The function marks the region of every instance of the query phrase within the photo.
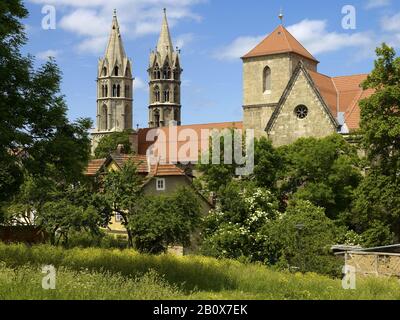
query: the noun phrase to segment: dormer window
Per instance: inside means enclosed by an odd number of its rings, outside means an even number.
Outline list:
[[[106,77],[107,75],[107,69],[105,66],[103,69],[103,77]]]
[[[117,65],[114,69],[114,74],[115,76],[119,76],[119,68]]]

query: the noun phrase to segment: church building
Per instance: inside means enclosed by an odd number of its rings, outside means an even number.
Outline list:
[[[256,137],[264,136],[270,139],[275,146],[280,146],[290,144],[302,137],[311,137],[322,138],[337,132],[346,135],[359,128],[360,114],[359,101],[372,94],[371,90],[365,91],[359,86],[367,78],[367,74],[354,75],[341,77],[330,77],[318,72],[319,61],[298,42],[283,25],[280,25],[259,44],[243,57],[243,107],[244,113],[243,124],[245,129],[254,129]]]
[[[181,86],[182,68],[179,48],[174,47],[168,23],[166,10],[164,9],[160,35],[155,49],[150,54],[148,73],[149,81],[148,128],[133,130],[132,137],[133,150],[138,154],[145,155],[152,142],[146,141],[146,136],[149,131],[156,128],[168,137],[169,126],[177,126],[178,135],[188,129],[199,132],[203,129],[213,130],[236,129],[253,129],[256,138],[263,137],[270,139],[275,146],[280,146],[290,144],[303,137],[323,138],[337,132],[346,135],[359,129],[360,115],[359,101],[372,94],[371,90],[364,91],[360,85],[366,79],[367,74],[331,77],[318,72],[319,61],[281,24],[254,48],[242,57],[243,69],[243,121],[189,125],[184,124],[184,108],[181,104]],[[133,129],[133,86],[132,61],[127,57],[120,32],[116,12],[114,12],[110,37],[104,57],[98,62],[97,87],[97,126],[93,133],[93,151],[101,138],[110,133]],[[167,144],[177,144],[182,143],[168,139]],[[143,110],[144,106],[138,106]]]

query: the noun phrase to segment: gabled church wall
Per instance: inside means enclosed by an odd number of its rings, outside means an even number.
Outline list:
[[[277,116],[272,127],[268,135],[272,141],[273,145],[277,147],[290,144],[303,137],[309,137],[322,138],[330,135],[336,132],[336,128],[329,115],[325,110],[322,103],[307,80],[303,72],[300,73],[285,101],[280,112]],[[296,106],[303,105],[308,108],[308,115],[303,119],[298,118],[295,112]]]

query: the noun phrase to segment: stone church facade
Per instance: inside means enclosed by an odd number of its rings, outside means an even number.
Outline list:
[[[120,132],[133,128],[133,85],[132,62],[127,56],[124,47],[117,17],[116,10],[114,13],[110,36],[104,57],[98,60],[97,83],[97,106],[96,129],[92,134],[93,147],[94,149],[98,142],[104,136],[113,132]]]
[[[303,137],[312,137],[321,138],[337,132],[346,135],[359,129],[360,113],[359,102],[373,91],[363,91],[360,86],[368,75],[364,74],[341,77],[330,77],[318,72],[319,61],[296,40],[282,24],[242,58],[243,66],[243,121],[235,122],[199,124],[182,127],[181,83],[182,69],[179,48],[174,48],[165,9],[159,39],[155,50],[150,53],[150,61],[148,70],[149,82],[148,128],[133,130],[132,136],[133,148],[141,154],[146,154],[146,148],[151,145],[145,138],[145,132],[155,127],[165,131],[171,125],[178,126],[178,132],[191,129],[198,131],[202,128],[215,128],[219,130],[231,128],[254,130],[256,138],[265,137],[271,140],[275,146],[287,145]],[[110,38],[104,58],[99,60],[97,85],[97,126],[93,133],[93,150],[102,137],[113,132],[119,132],[133,128],[133,85],[132,64],[125,52],[116,14],[114,13]]]
[[[242,58],[243,62],[243,108],[244,114],[243,123],[244,129],[254,129],[256,137],[264,136],[270,139],[275,146],[280,146],[290,144],[302,137],[312,137],[321,138],[336,133],[348,134],[359,128],[360,111],[359,102],[373,92],[363,91],[360,86],[367,74],[342,77],[331,77],[318,73],[318,62],[281,24],[258,45]]]

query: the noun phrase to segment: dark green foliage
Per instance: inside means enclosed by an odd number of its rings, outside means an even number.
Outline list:
[[[365,231],[362,235],[363,241],[363,247],[368,248],[390,245],[394,243],[394,234],[391,232],[390,227],[379,221],[376,220],[370,223],[369,229]]]
[[[9,0],[0,2],[0,168],[0,201],[9,200],[18,190],[26,171],[31,175],[56,177],[59,183],[67,184],[75,181],[81,177],[89,157],[90,144],[88,131],[91,126],[91,121],[87,119],[81,119],[74,123],[70,123],[67,118],[67,108],[63,97],[60,93],[61,73],[54,61],[50,60],[36,70],[32,67],[34,62],[32,56],[25,57],[20,53],[21,48],[26,42],[25,32],[19,19],[26,18],[28,13],[20,0]]]
[[[135,217],[139,211],[139,202],[143,195],[143,180],[137,172],[137,166],[132,161],[128,161],[120,171],[111,171],[107,173],[104,179],[104,185],[101,192],[101,196],[108,204],[112,208],[112,212],[120,214],[123,220],[123,224],[127,230],[128,234],[128,243],[131,248],[133,245],[133,235],[128,227],[131,219],[135,219]]]
[[[252,178],[258,186],[275,191],[278,178],[278,172],[282,169],[283,163],[283,158],[272,145],[271,141],[270,141],[265,138],[261,138],[255,142],[255,163],[254,172]]]
[[[376,92],[370,97],[361,101],[361,128],[363,136],[363,143],[368,152],[368,156],[374,167],[379,167],[382,174],[394,177],[398,177],[400,165],[400,58],[396,56],[396,52],[385,44],[376,50],[377,56],[374,69],[363,84],[363,89],[372,89]]]
[[[321,139],[310,138],[304,139],[300,139],[291,145],[280,148],[280,152],[284,160],[284,164],[281,174],[281,191],[285,200],[286,198],[307,200],[318,206],[325,208],[327,216],[333,219],[337,218],[339,214],[349,209],[353,198],[353,194],[362,179],[360,168],[360,161],[355,148],[350,145],[339,135],[334,135]]]
[[[361,124],[362,142],[367,151],[369,166],[366,178],[357,190],[357,198],[354,204],[352,222],[355,228],[364,233],[367,245],[375,246],[392,242],[391,232],[395,232],[395,240],[400,241],[400,197],[399,193],[400,187],[400,58],[396,58],[394,49],[384,44],[376,50],[378,58],[375,62],[375,68],[363,84],[364,89],[372,89],[376,92],[370,97],[361,101]]]
[[[183,188],[177,191],[175,194],[167,196],[150,196],[144,197],[140,203],[139,209],[137,214],[131,218],[128,227],[133,235],[135,247],[139,252],[154,254],[165,252],[169,246],[174,245],[181,245],[186,246],[190,245],[191,235],[199,225],[200,217],[200,206],[198,196],[190,189]]]
[[[123,132],[116,132],[106,136],[101,139],[94,153],[96,159],[106,158],[110,153],[116,150],[119,145],[123,145],[125,154],[131,154],[131,144],[129,138],[131,131],[125,131]]]
[[[314,206],[311,202],[300,200],[290,204],[286,212],[281,218],[265,225],[262,231],[264,239],[264,244],[265,262],[272,265],[277,265],[283,268],[298,270],[302,272],[314,272],[332,275],[336,276],[340,274],[340,261],[333,257],[330,249],[332,245],[336,244],[336,240],[339,235],[339,231],[331,220],[325,216],[324,209]]]

